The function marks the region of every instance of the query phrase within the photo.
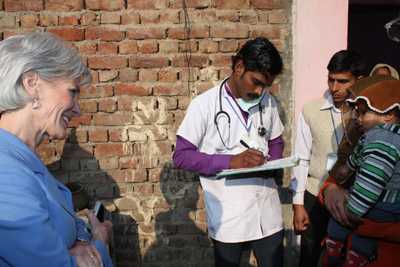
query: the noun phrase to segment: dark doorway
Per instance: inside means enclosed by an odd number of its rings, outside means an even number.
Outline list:
[[[350,0],[349,5],[348,45],[348,48],[357,51],[366,57],[368,61],[369,70],[377,63],[384,63],[389,64],[399,70],[400,70],[400,43],[390,40],[387,36],[384,25],[390,21],[396,18],[400,15],[400,0]]]

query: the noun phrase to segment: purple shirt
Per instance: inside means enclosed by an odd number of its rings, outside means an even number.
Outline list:
[[[187,140],[181,136],[177,135],[176,147],[175,151],[173,155],[173,161],[176,167],[187,170],[195,172],[205,176],[211,176],[224,169],[229,169],[231,159],[233,155],[212,154],[208,154],[199,152],[197,147]],[[268,141],[269,154],[270,156],[269,160],[273,160],[281,158],[283,153],[284,143],[282,136],[276,138]]]

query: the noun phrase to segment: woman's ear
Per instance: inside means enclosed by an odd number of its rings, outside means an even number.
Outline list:
[[[25,89],[30,96],[33,97],[37,96],[38,92],[39,77],[37,73],[33,72],[27,72],[22,75],[22,83]]]

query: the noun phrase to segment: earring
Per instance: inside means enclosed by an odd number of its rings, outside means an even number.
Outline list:
[[[40,104],[39,99],[38,97],[34,97],[32,101],[32,109],[33,109],[35,110],[40,108]]]

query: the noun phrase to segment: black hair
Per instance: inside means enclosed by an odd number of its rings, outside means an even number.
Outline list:
[[[365,59],[361,55],[354,51],[348,50],[341,50],[333,55],[328,64],[327,68],[330,73],[347,72],[352,73],[355,77],[364,76],[367,74],[367,68]]]
[[[274,45],[266,38],[260,37],[255,38],[255,39],[247,41],[242,47],[236,55],[232,57],[232,70],[238,61],[242,60],[246,71],[256,71],[261,73],[266,76],[275,75],[281,74],[283,66],[282,59],[278,51]]]

